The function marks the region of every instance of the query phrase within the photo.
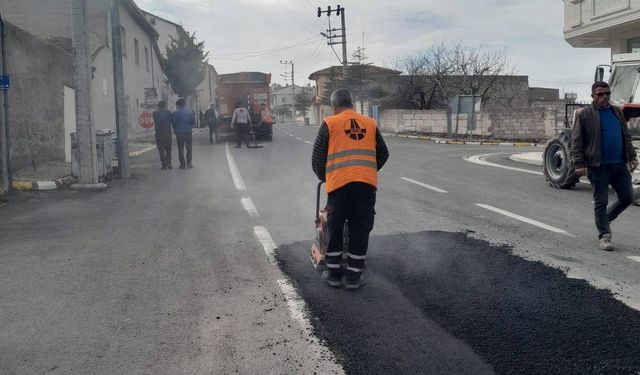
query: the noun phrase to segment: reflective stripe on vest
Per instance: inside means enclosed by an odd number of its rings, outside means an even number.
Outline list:
[[[377,162],[368,160],[349,160],[347,161],[339,162],[326,167],[326,173],[329,173],[341,168],[344,168],[354,166],[360,166],[365,167],[372,168],[377,171]]]
[[[325,121],[329,129],[329,143],[326,167],[326,188],[329,193],[351,182],[363,182],[377,187],[376,129],[375,121],[369,117],[363,116],[351,110],[347,110],[337,115],[328,117]]]

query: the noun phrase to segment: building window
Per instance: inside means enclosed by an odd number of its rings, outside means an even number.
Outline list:
[[[127,56],[127,52],[126,31],[124,27],[122,26],[120,26],[121,41],[122,51],[122,56]]]
[[[139,43],[137,39],[134,39],[134,49],[135,61],[136,65],[140,65],[140,58],[139,47]]]
[[[150,66],[149,51],[147,47],[145,47],[145,61],[146,71],[149,72],[150,70]]]
[[[628,40],[628,53],[640,53],[640,38],[634,38]]]
[[[281,99],[281,103],[283,104],[287,102],[286,99],[286,97],[282,97]]]

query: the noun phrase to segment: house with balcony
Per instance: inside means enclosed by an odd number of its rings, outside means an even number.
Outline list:
[[[624,53],[631,53],[640,52],[640,0],[564,0],[564,38],[571,46],[581,48],[610,48],[612,55]]]

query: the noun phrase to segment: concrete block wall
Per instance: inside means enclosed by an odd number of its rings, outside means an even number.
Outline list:
[[[545,120],[546,112],[544,108],[537,108],[527,107],[525,108],[512,108],[500,110],[495,110],[489,113],[491,121],[491,130],[493,137],[500,139],[509,139],[524,140],[545,139]]]
[[[458,114],[457,119],[454,113],[449,120],[447,110],[415,110],[391,109],[380,111],[380,123],[378,124],[381,130],[394,133],[417,133],[440,134],[448,134],[448,122],[451,121],[451,129],[455,132],[457,127],[457,134],[467,134],[468,115],[464,114]],[[476,130],[474,134],[485,136],[491,135],[489,133],[490,123],[483,114],[479,114],[476,120]]]
[[[502,109],[490,109],[477,115],[476,122],[476,130],[472,133],[478,136],[509,140],[541,140],[551,138],[556,132],[556,128],[562,126],[564,117],[564,103],[550,103],[546,102],[526,107]],[[468,114],[451,115],[449,120],[445,110],[409,110],[393,109],[380,111],[380,129],[387,132],[400,133],[448,134],[448,120],[454,134],[467,135]]]

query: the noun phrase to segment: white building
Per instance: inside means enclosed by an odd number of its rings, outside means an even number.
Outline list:
[[[184,28],[180,25],[167,19],[143,10],[142,12],[147,20],[152,25],[159,35],[158,38],[157,43],[163,56],[167,56],[165,52],[167,47],[171,42],[172,38],[177,39],[181,33],[185,32]]]
[[[146,138],[147,132],[138,125],[138,117],[149,105],[170,95],[170,88],[166,85],[159,56],[159,49],[156,42],[159,35],[146,19],[133,0],[115,0],[120,3],[119,14],[122,43],[125,101],[125,114],[130,138]],[[111,1],[99,0],[88,0],[88,6],[90,33],[90,54],[93,73],[91,90],[93,119],[97,129],[116,129],[114,81],[111,15]],[[5,0],[3,17],[34,35],[72,51],[72,31],[71,0]],[[148,95],[155,91],[157,98]]]
[[[316,88],[311,86],[303,87],[295,85],[284,86],[274,85],[271,92],[271,112],[276,115],[278,121],[292,121],[291,114],[295,107],[296,97],[301,94],[306,94],[309,98],[309,102],[311,103],[315,89]],[[307,116],[311,115],[312,110],[307,110]]]
[[[640,52],[640,0],[564,0],[564,39],[574,47],[595,48],[611,48],[611,54]]]

